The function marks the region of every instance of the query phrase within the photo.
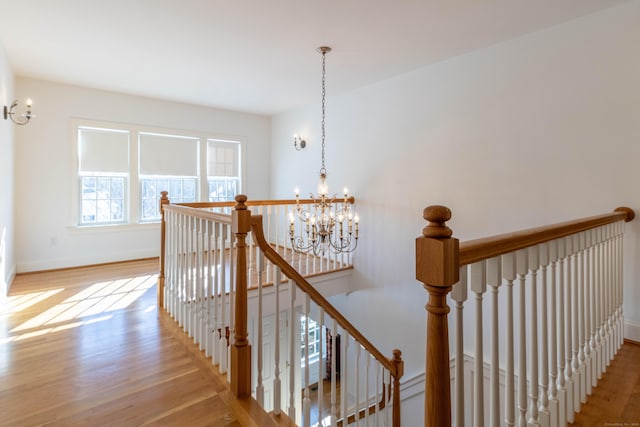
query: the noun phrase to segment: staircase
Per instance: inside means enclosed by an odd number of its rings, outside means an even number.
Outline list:
[[[460,243],[446,225],[452,214],[446,207],[434,206],[425,209],[424,218],[429,222],[416,242],[416,277],[428,291],[424,426],[502,424],[561,426],[573,421],[622,344],[622,262],[624,222],[634,219],[630,208],[618,208],[612,213]],[[359,423],[400,427],[400,381],[405,367],[398,349],[388,358],[367,340],[300,272],[317,275],[352,268],[350,259],[322,256],[320,260],[297,258],[288,241],[285,215],[295,201],[249,201],[241,195],[234,206],[213,203],[170,205],[166,193],[161,202],[163,215],[162,248],[158,301],[228,379],[233,397],[251,414],[255,404],[277,421],[305,426],[323,425],[340,426]],[[449,343],[449,305],[455,306],[454,342]],[[317,381],[318,396],[330,395],[329,402],[311,402],[311,389]],[[312,405],[318,406],[313,413],[328,413],[327,419],[311,419]],[[318,359],[311,345],[318,338],[323,348]],[[464,384],[474,384],[471,393]],[[467,303],[469,294],[473,295],[473,303]]]

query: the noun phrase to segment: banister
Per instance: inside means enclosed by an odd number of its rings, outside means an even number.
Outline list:
[[[179,204],[166,204],[163,209],[180,213],[193,217],[201,219],[209,220],[226,224],[231,224],[232,220],[232,214],[224,214],[205,210]]]
[[[264,254],[271,262],[280,267],[282,271],[300,287],[318,305],[337,322],[345,330],[384,366],[395,378],[399,378],[402,370],[402,365],[387,358],[372,344],[325,298],[296,270],[273,249],[266,240],[264,236],[262,224],[262,215],[251,215],[251,228],[253,232],[253,238]]]
[[[416,239],[416,277],[430,294],[426,308],[428,313],[427,324],[427,346],[425,392],[425,426],[451,426],[450,370],[447,315],[450,311],[445,298],[459,278],[460,267],[539,244],[585,231],[623,220],[627,222],[632,221],[635,215],[633,210],[627,207],[618,207],[611,213],[539,227],[459,243],[446,223],[451,217],[451,211],[443,206],[430,206],[424,209],[423,216],[429,223],[423,230],[423,235]]]
[[[277,199],[275,200],[248,200],[245,202],[246,206],[266,206],[289,205],[293,205],[297,203],[302,204],[313,204],[317,201],[313,199]],[[217,202],[190,202],[180,203],[173,205],[184,206],[194,208],[210,208],[235,207],[235,201],[219,201]],[[351,204],[355,203],[355,196],[350,196],[345,200]],[[334,202],[340,202],[344,201],[344,198],[335,198]]]
[[[552,225],[530,228],[521,231],[472,240],[460,243],[459,262],[460,266],[470,264],[521,249],[563,237],[622,220],[629,222],[635,217],[634,211],[627,207],[618,207],[611,213],[599,215],[558,223]]]

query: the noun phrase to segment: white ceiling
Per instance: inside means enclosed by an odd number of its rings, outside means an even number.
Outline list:
[[[237,0],[0,0],[0,40],[17,75],[182,102],[270,115],[320,99],[321,55],[314,50],[320,45],[329,45],[334,49],[327,57],[327,95],[349,90],[429,64],[619,4],[626,0]]]

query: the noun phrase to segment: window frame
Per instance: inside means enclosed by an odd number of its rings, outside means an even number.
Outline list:
[[[108,227],[129,228],[145,228],[153,224],[159,224],[160,220],[142,220],[142,185],[141,180],[144,175],[140,174],[139,167],[139,161],[140,133],[147,134],[169,135],[197,139],[197,150],[196,201],[209,201],[207,166],[207,148],[209,140],[237,143],[239,147],[239,158],[238,195],[245,190],[245,174],[246,138],[242,136],[199,131],[191,131],[179,129],[173,129],[142,125],[93,120],[80,118],[70,118],[69,123],[69,132],[71,136],[72,156],[72,178],[70,212],[70,227],[77,229],[91,229],[96,230]],[[82,198],[81,173],[79,169],[79,128],[90,128],[120,131],[129,133],[129,172],[125,180],[124,211],[124,222],[90,223],[81,223],[81,204]],[[113,173],[104,173],[108,175]]]

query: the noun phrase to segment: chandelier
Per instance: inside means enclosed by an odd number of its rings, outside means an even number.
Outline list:
[[[354,251],[357,246],[359,227],[359,216],[351,210],[355,199],[348,195],[348,190],[344,187],[344,197],[330,196],[328,186],[326,181],[327,173],[325,166],[325,68],[326,54],[331,51],[330,47],[323,46],[316,50],[322,54],[322,109],[321,132],[321,167],[319,173],[318,196],[310,195],[312,202],[307,209],[301,204],[299,192],[296,188],[296,215],[293,211],[289,212],[290,227],[289,232],[293,249],[300,253],[312,253],[316,255],[323,255],[327,253],[348,253]],[[297,215],[303,229],[300,234],[296,234],[295,225]]]

